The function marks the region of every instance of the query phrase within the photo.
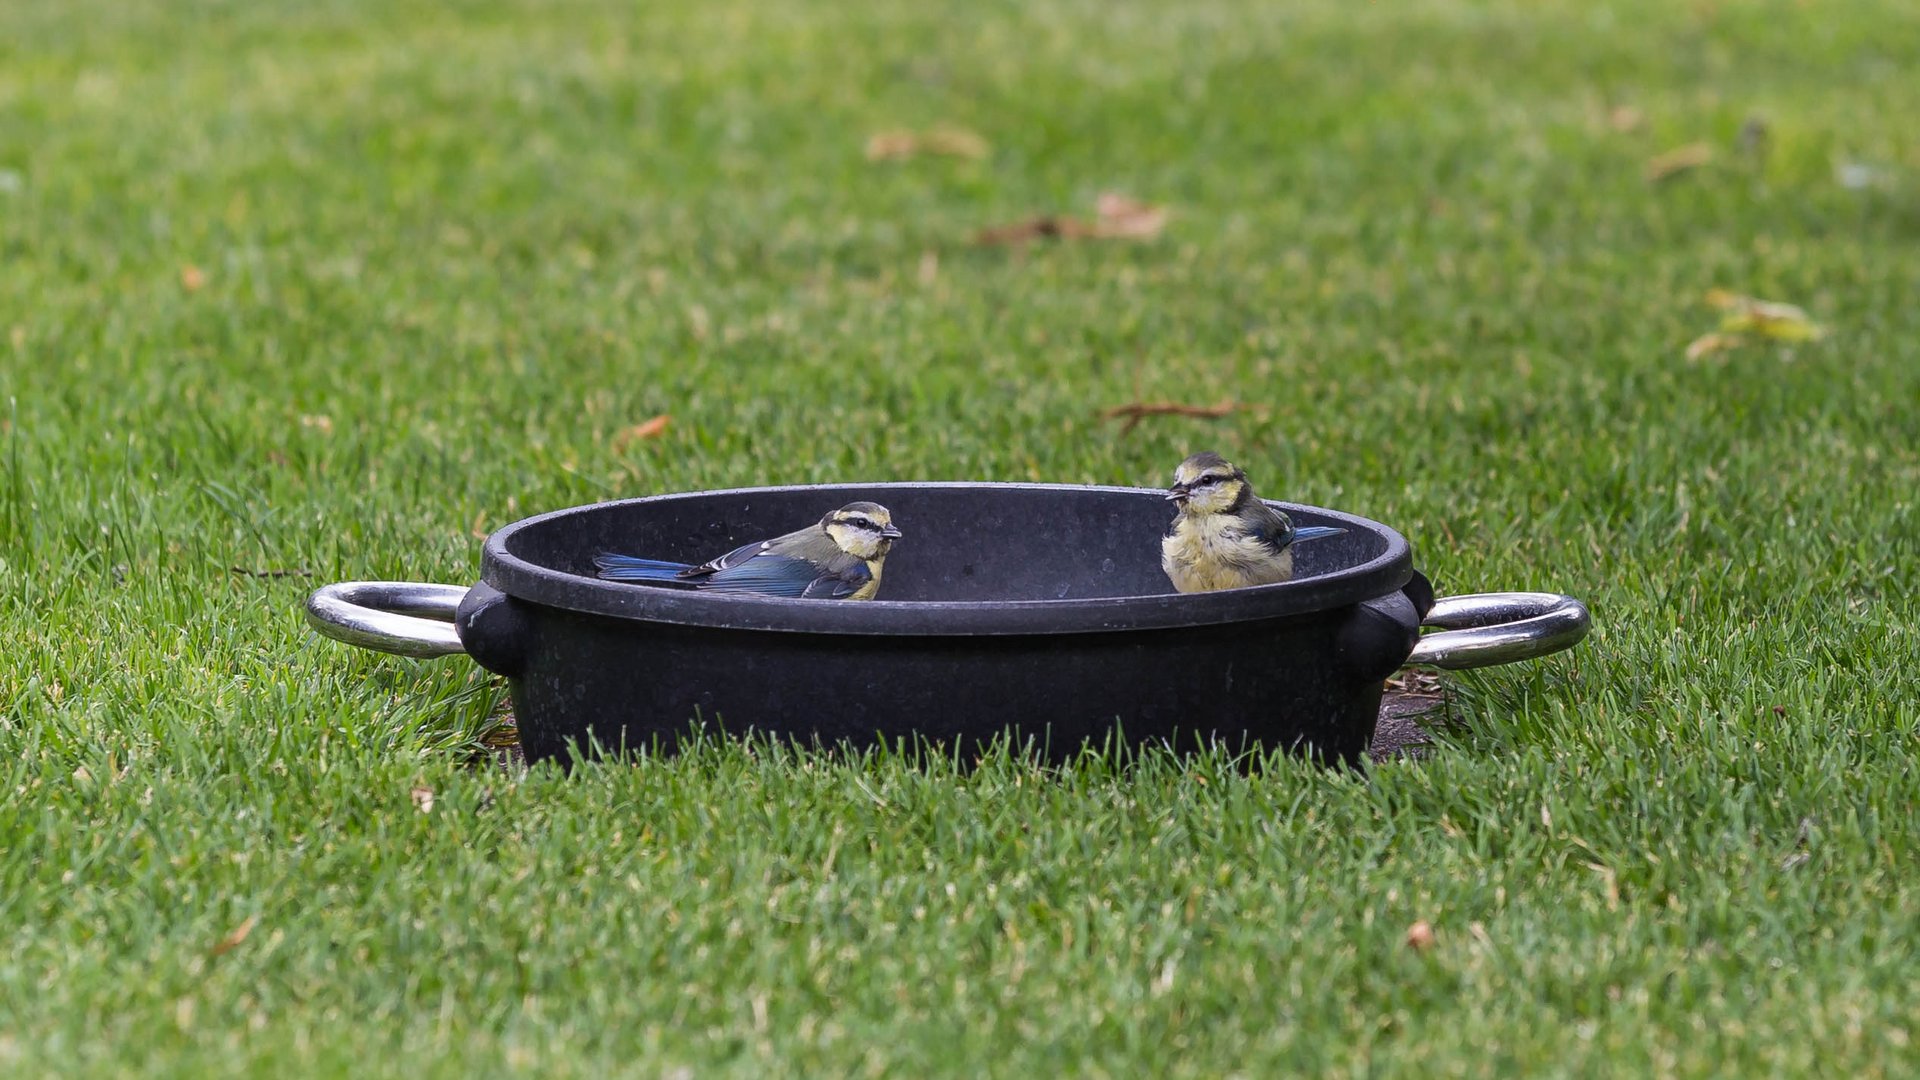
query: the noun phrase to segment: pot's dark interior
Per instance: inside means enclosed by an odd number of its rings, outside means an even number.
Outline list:
[[[905,535],[887,559],[880,598],[892,601],[1031,601],[1150,595],[1174,592],[1159,563],[1160,540],[1174,509],[1160,498],[1118,498],[1097,489],[1007,487],[985,501],[977,489],[921,487],[902,490],[868,490],[865,495],[888,507]],[[818,490],[785,489],[727,496],[707,492],[657,501],[630,501],[518,531],[507,548],[529,562],[574,574],[594,576],[593,555],[607,550],[696,564],[748,541],[776,536],[812,521],[852,499]],[[1370,532],[1351,531],[1345,535],[1303,543],[1295,551],[1297,578],[1357,565],[1384,552],[1385,541]],[[1299,524],[1340,524],[1322,513],[1289,507]]]
[[[532,518],[501,530],[487,544],[486,579],[509,594],[577,610],[671,621],[866,632],[936,633],[941,614],[922,610],[918,619],[880,613],[908,608],[942,608],[953,632],[1009,632],[982,610],[1044,606],[1061,629],[1123,629],[1112,617],[1117,607],[1153,607],[1159,624],[1213,622],[1322,609],[1383,595],[1405,583],[1412,564],[1403,538],[1376,522],[1322,509],[1282,504],[1299,524],[1342,526],[1346,535],[1299,544],[1293,582],[1232,592],[1250,595],[1235,604],[1223,594],[1179,596],[1159,567],[1159,543],[1174,509],[1154,490],[1045,485],[921,483],[777,488],[689,493],[581,507]],[[904,533],[887,561],[879,600],[859,605],[722,596],[598,581],[591,559],[604,550],[691,563],[816,521],[826,512],[858,498],[881,502]],[[1072,609],[1100,612],[1098,624],[1070,625]],[[747,604],[787,614],[742,618]],[[1020,629],[1045,629],[1028,613]],[[821,607],[864,609],[829,615]]]

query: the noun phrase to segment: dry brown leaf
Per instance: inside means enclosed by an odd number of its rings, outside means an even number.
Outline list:
[[[1211,406],[1196,405],[1171,402],[1136,402],[1100,410],[1100,419],[1124,419],[1120,432],[1123,435],[1133,430],[1145,417],[1166,415],[1210,419],[1219,419],[1230,415],[1242,407],[1238,402],[1227,400]]]
[[[329,416],[322,414],[309,414],[300,416],[300,423],[302,427],[316,430],[323,434],[330,434],[333,429],[333,422]]]
[[[875,133],[868,140],[864,151],[869,161],[904,160],[922,154],[955,157],[976,160],[985,158],[990,152],[990,145],[983,137],[966,129],[949,126],[939,126],[923,132],[902,129]]]
[[[1041,239],[1082,237],[1092,234],[1091,226],[1072,218],[1049,216],[1041,216],[1003,226],[992,227],[980,230],[974,238],[975,245],[986,246],[1017,245]]]
[[[435,802],[435,793],[431,788],[418,786],[411,789],[410,794],[411,801],[418,811],[424,814],[431,813]]]
[[[619,432],[612,440],[611,447],[615,453],[621,453],[634,442],[650,440],[662,436],[670,427],[672,420],[671,414],[659,414]]]
[[[1743,340],[1737,335],[1712,332],[1701,336],[1689,344],[1685,351],[1685,358],[1690,361],[1695,361],[1718,352],[1730,350],[1741,344]]]
[[[1385,689],[1408,694],[1439,694],[1444,692],[1444,684],[1437,674],[1416,669],[1404,669],[1395,676],[1385,680]]]
[[[1152,239],[1163,230],[1169,216],[1168,208],[1142,202],[1125,195],[1111,192],[1100,195],[1096,203],[1096,219],[1090,222],[1067,216],[1053,215],[1038,216],[1003,226],[986,228],[976,234],[974,242],[982,246],[1022,244],[1041,239]]]
[[[223,955],[242,944],[257,925],[259,920],[258,913],[249,916],[220,939],[210,950],[211,955],[217,957]]]
[[[1094,234],[1106,238],[1147,239],[1156,236],[1164,229],[1168,216],[1167,208],[1144,203],[1122,194],[1104,193],[1098,197],[1096,205],[1097,221]]]
[[[918,150],[919,138],[915,132],[908,130],[878,132],[869,137],[864,151],[869,161],[896,160],[910,157]]]
[[[930,250],[923,252],[918,265],[917,274],[917,280],[922,287],[929,287],[936,283],[939,270],[939,260],[937,252]]]
[[[85,765],[80,765],[71,773],[71,779],[78,783],[84,784],[89,783],[92,779],[92,775]]]
[[[1704,142],[1696,142],[1678,147],[1656,156],[1645,163],[1644,178],[1650,183],[1658,183],[1705,165],[1713,159],[1713,147]]]
[[[1405,941],[1408,946],[1416,951],[1424,952],[1429,949],[1435,944],[1436,936],[1433,928],[1430,923],[1423,919],[1412,924],[1406,932]]]
[[[198,291],[207,284],[207,276],[203,270],[193,264],[186,264],[181,267],[179,274],[181,284],[184,289],[190,292]]]
[[[922,138],[922,149],[928,153],[977,160],[986,158],[990,152],[990,145],[981,135],[959,127],[941,126],[928,131]]]
[[[1644,115],[1639,109],[1628,105],[1619,105],[1610,110],[1608,116],[1608,124],[1615,132],[1626,133],[1637,129],[1643,121]]]
[[[1151,240],[1167,227],[1167,207],[1154,206],[1115,192],[1105,192],[1094,209],[1100,216],[1094,225],[1094,234],[1117,240]]]

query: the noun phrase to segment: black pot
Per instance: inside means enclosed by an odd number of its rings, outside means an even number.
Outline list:
[[[530,762],[598,748],[673,747],[694,725],[850,746],[926,742],[972,749],[1007,734],[1054,760],[1114,736],[1187,748],[1220,741],[1237,748],[1291,748],[1333,761],[1358,761],[1371,739],[1385,677],[1409,662],[1462,668],[1537,656],[1570,646],[1587,632],[1588,614],[1576,600],[1551,594],[1513,593],[1436,600],[1398,532],[1372,521],[1323,509],[1279,503],[1300,524],[1344,526],[1346,534],[1299,545],[1292,582],[1203,594],[1175,594],[1159,565],[1159,540],[1172,513],[1159,490],[1023,484],[913,483],[769,488],[677,494],[565,509],[501,528],[485,542],[481,583],[470,588],[375,581],[329,585],[309,597],[308,618],[325,634],[363,646],[420,657],[463,652],[509,680],[523,746]],[[885,503],[906,535],[888,558],[880,600],[860,603],[728,595],[609,582],[595,577],[592,556],[608,550],[696,562],[750,540],[780,534],[856,498]],[[1457,628],[1420,637],[1422,623]]]

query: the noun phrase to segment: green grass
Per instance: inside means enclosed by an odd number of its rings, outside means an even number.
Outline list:
[[[985,3],[938,16],[901,3],[69,3],[0,4],[0,1072],[46,1074],[663,1075],[1909,1075],[1920,1068],[1920,780],[1915,574],[1920,562],[1919,23],[1906,3]],[[1434,758],[1344,776],[1284,761],[1250,779],[1215,761],[1043,774],[1003,760],[973,772],[713,747],[672,762],[513,774],[472,762],[497,692],[467,662],[384,659],[315,637],[297,614],[305,589],[338,578],[474,579],[481,531],[538,510],[659,490],[850,479],[1000,479],[1154,483],[1196,447],[1228,449],[1273,493],[1395,523],[1445,592],[1548,587],[1590,600],[1597,630],[1573,655],[1463,677],[1464,725]],[[972,230],[1042,211],[1083,212],[1110,188],[1175,208],[1158,241],[977,250]],[[1820,343],[1683,360],[1713,285],[1802,304],[1831,331]],[[986,136],[989,159],[868,163],[869,133],[947,122]],[[1093,412],[1138,397],[1262,405],[1225,421],[1157,420],[1123,436]],[[1659,186],[1641,178],[1646,158],[1703,139],[1716,160]],[[1748,115],[1769,126],[1764,159],[1735,147]],[[667,437],[628,444],[619,431],[664,411]],[[1836,181],[1846,162],[1876,170],[1864,191]],[[1430,951],[1402,943],[1416,919],[1436,928]]]

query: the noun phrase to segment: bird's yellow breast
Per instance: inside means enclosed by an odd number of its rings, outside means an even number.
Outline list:
[[[870,580],[847,598],[857,601],[871,600],[876,594],[881,584],[882,560],[865,560],[865,565],[871,575]]]
[[[1265,542],[1245,531],[1237,519],[1223,514],[1182,515],[1162,543],[1162,566],[1179,592],[1198,592],[1274,583],[1289,580],[1293,571],[1291,548],[1275,553]]]

